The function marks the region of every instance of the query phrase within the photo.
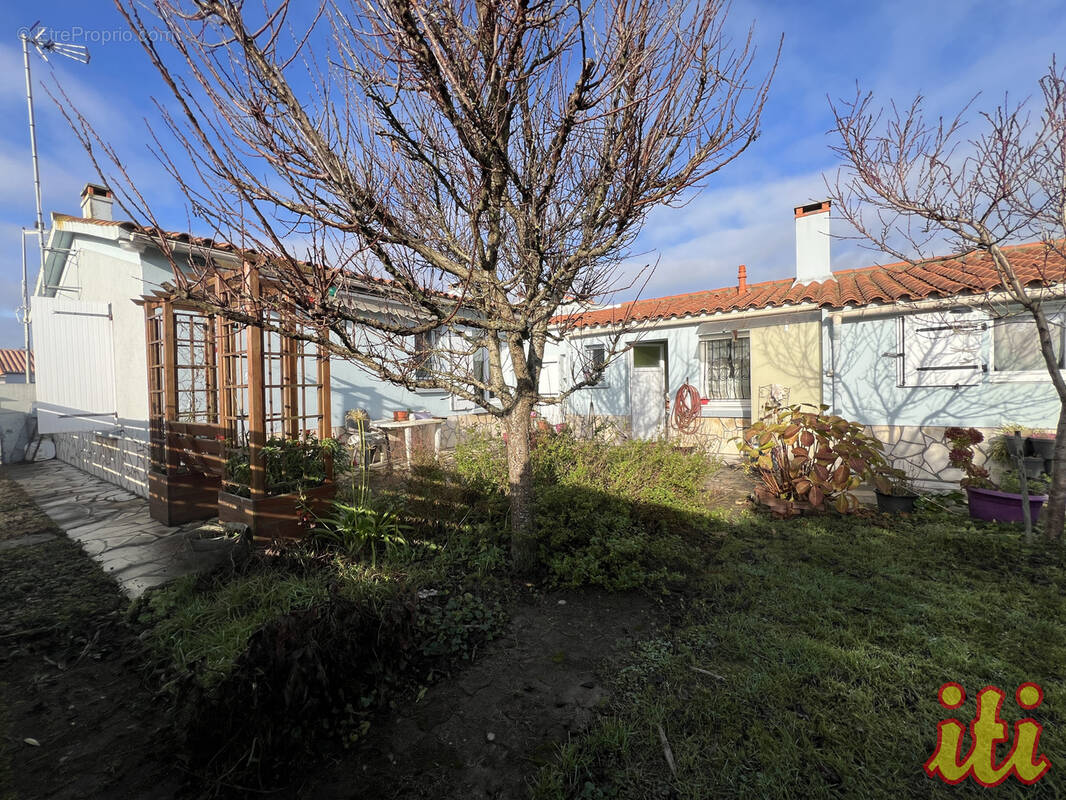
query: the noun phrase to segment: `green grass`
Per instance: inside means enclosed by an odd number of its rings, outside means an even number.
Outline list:
[[[616,678],[612,706],[586,735],[573,739],[538,776],[534,793],[537,798],[582,797],[758,797],[775,798],[988,796],[1041,797],[1062,795],[1063,784],[1058,773],[1066,764],[1066,575],[1058,546],[1023,549],[1016,531],[975,527],[958,517],[890,518],[812,518],[781,522],[751,515],[728,534],[678,627],[666,638],[644,642]],[[955,714],[967,724],[972,717],[976,690],[993,683],[1009,693],[1002,715],[1009,723],[1024,716],[1012,699],[1018,684],[1030,680],[1043,685],[1047,697],[1032,715],[1046,726],[1040,746],[1054,766],[1037,787],[1026,787],[1012,780],[992,791],[971,784],[950,788],[926,777],[921,767],[935,747],[937,721],[950,716],[935,702],[939,685],[955,680],[967,688],[967,703]],[[657,731],[661,724],[676,760],[677,778],[670,775]]]

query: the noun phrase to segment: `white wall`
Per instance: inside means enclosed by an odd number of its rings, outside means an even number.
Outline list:
[[[25,447],[32,435],[34,427],[34,419],[31,411],[34,402],[36,385],[31,383],[0,383],[0,463],[15,463],[23,460]]]

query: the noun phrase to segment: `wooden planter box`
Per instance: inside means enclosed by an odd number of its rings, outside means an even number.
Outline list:
[[[301,516],[308,505],[316,515],[325,513],[335,494],[336,486],[332,483],[327,483],[305,491],[302,495],[294,493],[257,498],[243,497],[224,491],[218,492],[217,511],[220,522],[242,523],[247,525],[256,540],[270,541],[277,539],[299,539],[306,535],[309,526],[301,523]]]
[[[149,470],[148,480],[150,517],[168,526],[182,525],[188,522],[209,519],[217,516],[220,487],[220,480],[218,476],[193,473],[168,476]]]

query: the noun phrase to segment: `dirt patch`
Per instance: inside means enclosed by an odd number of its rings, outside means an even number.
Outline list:
[[[167,798],[175,796],[179,777],[170,772],[158,743],[164,738],[160,719],[139,669],[144,662],[139,640],[123,620],[126,599],[78,545],[61,535],[41,543],[0,551],[0,798]],[[0,512],[0,530],[12,518],[30,522],[20,534],[56,530],[14,483],[0,476],[0,489],[4,510]]]
[[[421,700],[399,709],[360,752],[307,784],[298,795],[319,798],[509,798],[525,796],[528,780],[540,765],[553,758],[558,744],[587,727],[606,697],[603,678],[614,658],[629,650],[634,641],[651,636],[664,623],[665,613],[643,596],[583,591],[526,596],[517,602],[508,631],[455,678],[429,689]]]
[[[745,467],[739,464],[725,464],[709,478],[705,486],[708,505],[719,509],[725,513],[739,508],[746,508],[749,504],[749,498],[752,493],[754,485],[754,480]]]
[[[48,533],[56,534],[60,532],[55,523],[34,505],[20,488],[10,480],[0,477],[0,542],[9,541],[29,536]]]

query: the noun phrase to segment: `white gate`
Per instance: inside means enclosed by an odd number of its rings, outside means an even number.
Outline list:
[[[115,385],[111,311],[109,303],[80,301],[55,297],[34,297],[31,302],[36,380],[36,405],[40,434],[103,429],[113,426],[116,421]]]

